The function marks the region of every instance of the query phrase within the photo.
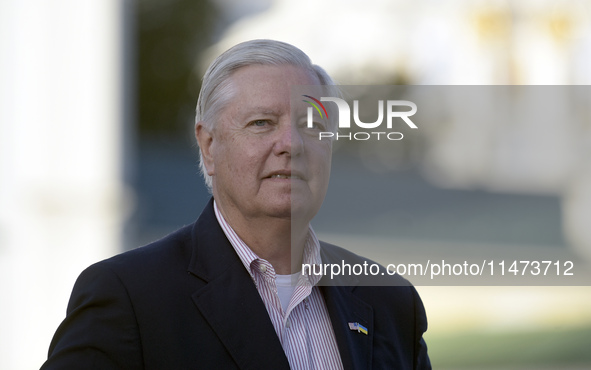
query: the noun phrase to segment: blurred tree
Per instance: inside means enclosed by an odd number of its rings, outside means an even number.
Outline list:
[[[194,73],[197,58],[204,49],[211,44],[214,29],[219,13],[213,4],[206,0],[137,0],[136,19],[137,51],[137,122],[140,136],[175,136],[186,133],[194,117],[194,109],[200,87],[200,77]]]

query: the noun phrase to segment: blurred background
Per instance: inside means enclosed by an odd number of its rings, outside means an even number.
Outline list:
[[[591,4],[584,0],[481,0],[374,0],[360,1],[220,0],[0,0],[0,369],[32,369],[43,364],[52,335],[63,318],[69,294],[77,275],[89,264],[156,239],[196,219],[209,198],[198,172],[198,153],[193,137],[194,109],[204,68],[219,53],[238,42],[255,38],[275,38],[297,45],[342,84],[453,85],[587,85],[591,84]],[[331,188],[315,228],[322,238],[335,243],[367,246],[358,252],[378,260],[384,257],[370,247],[384,240],[420,251],[432,245],[515,249],[550,248],[580,259],[591,257],[591,123],[586,109],[579,124],[570,125],[558,118],[553,126],[520,125],[505,137],[500,132],[509,128],[491,123],[466,131],[465,122],[449,120],[435,131],[420,133],[392,150],[347,143],[336,146]],[[435,369],[531,369],[538,368],[585,369],[591,367],[591,289],[587,287],[466,287],[418,286],[431,323],[426,337]],[[349,235],[335,227],[335,218],[348,219],[337,201],[339,193],[357,189],[360,198],[350,207],[362,207],[365,185],[395,187],[385,206],[384,225],[394,225],[395,236],[375,230],[361,235]],[[591,107],[584,94],[577,106]],[[418,220],[427,220],[427,227],[417,227]],[[353,176],[363,182],[345,182]]]

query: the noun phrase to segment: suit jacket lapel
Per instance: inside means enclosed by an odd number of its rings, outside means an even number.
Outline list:
[[[260,296],[251,278],[218,224],[213,209],[213,201],[210,202],[193,228],[193,253],[188,271],[207,283],[192,294],[192,300],[213,329],[236,362],[241,368],[258,369],[262,368],[273,369],[289,369],[288,361]]]
[[[371,368],[373,353],[374,327],[373,316],[373,308],[355,294],[356,286],[361,283],[356,276],[340,275],[331,280],[325,275],[318,284],[324,297],[343,363],[345,369],[367,369]],[[321,253],[322,263],[340,263],[348,257],[341,255],[339,249],[329,248],[329,244],[321,242]],[[368,329],[368,335],[349,329],[349,323],[359,323]]]
[[[355,296],[353,292],[354,287],[348,286],[321,286],[320,289],[323,294],[331,321],[343,363],[344,369],[371,369],[374,327],[373,326],[373,310],[369,305]],[[367,335],[350,329],[348,324],[352,322],[356,322],[361,324],[369,330]]]

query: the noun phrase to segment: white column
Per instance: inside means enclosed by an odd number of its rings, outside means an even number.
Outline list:
[[[0,3],[0,185],[0,369],[38,369],[45,359],[52,335],[65,314],[67,301],[76,276],[90,263],[120,251],[123,207],[122,158],[123,107],[121,42],[122,37],[122,0],[5,0]]]

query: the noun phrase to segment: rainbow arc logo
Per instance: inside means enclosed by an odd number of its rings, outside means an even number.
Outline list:
[[[321,118],[324,118],[322,114],[322,113],[323,110],[325,114],[327,119],[328,119],[328,115],[326,110],[324,106],[320,101],[313,97],[308,95],[301,95],[308,98],[314,101],[315,102],[307,101],[309,100],[304,100],[302,101],[308,103],[311,105],[317,110],[320,115]],[[320,106],[322,109],[322,111],[320,110]]]

